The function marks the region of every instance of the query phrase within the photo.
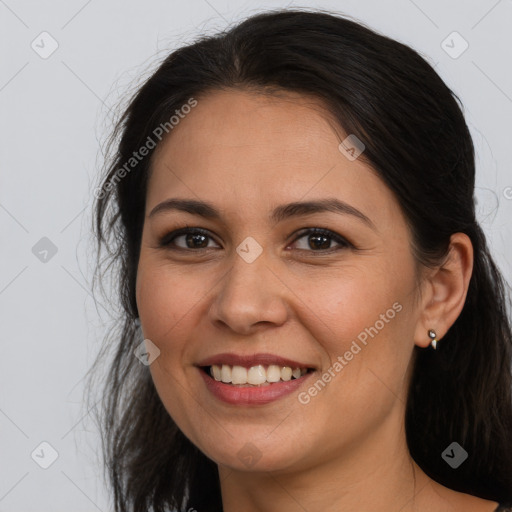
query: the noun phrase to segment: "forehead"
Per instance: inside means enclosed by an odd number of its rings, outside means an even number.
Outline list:
[[[246,91],[228,90],[214,92],[197,99],[198,103],[179,123],[159,145],[152,159],[152,172],[148,187],[147,210],[170,195],[192,197],[219,202],[227,208],[250,204],[255,207],[260,203],[265,209],[269,203],[279,203],[329,195],[336,195],[362,209],[382,212],[394,208],[392,195],[373,169],[361,159],[350,161],[337,147],[346,135],[319,100],[294,93],[282,93],[275,97]]]
[[[153,158],[154,163],[169,156],[172,160],[191,163],[208,155],[209,158],[219,158],[223,156],[227,159],[238,154],[253,155],[259,157],[243,162],[245,167],[253,162],[255,169],[260,158],[274,159],[277,165],[281,160],[283,153],[292,152],[285,158],[299,160],[305,157],[309,160],[317,158],[326,149],[319,146],[319,138],[323,139],[324,145],[333,145],[335,150],[341,140],[336,132],[342,132],[329,117],[327,110],[318,99],[289,92],[282,92],[270,95],[234,89],[211,92],[197,99],[197,106],[182,118],[158,147]],[[199,151],[189,152],[191,146]]]

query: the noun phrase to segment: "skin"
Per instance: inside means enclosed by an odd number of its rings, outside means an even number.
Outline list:
[[[214,92],[198,99],[198,104],[170,133],[153,155],[137,278],[136,296],[143,332],[161,351],[149,368],[158,393],[168,413],[191,442],[218,464],[225,512],[248,511],[432,511],[493,511],[497,503],[453,491],[430,479],[412,459],[407,448],[403,426],[407,385],[414,345],[429,350],[428,329],[435,329],[439,342],[462,311],[472,270],[473,254],[470,239],[460,232],[452,236],[449,257],[436,269],[421,268],[412,255],[408,228],[396,198],[362,157],[350,162],[337,148],[346,135],[331,120],[317,100],[291,93],[270,97],[244,90]],[[403,307],[308,404],[300,403],[296,392],[263,406],[234,406],[219,401],[209,393],[195,364],[222,351],[243,354],[267,352],[301,361],[317,368],[313,383],[343,355],[362,331],[376,322],[396,302]],[[272,225],[267,218],[273,208],[284,203],[336,197],[363,212],[374,223],[375,230],[353,215],[325,212],[293,217]],[[171,197],[208,201],[221,211],[221,221],[179,211],[168,211],[149,217],[153,207]],[[158,245],[163,236],[186,225],[209,230],[204,245],[181,236],[173,241],[179,250]],[[242,259],[235,249],[250,235],[264,250],[251,264]],[[349,241],[352,246],[341,246],[332,238],[318,242],[298,231],[315,227],[327,229]],[[249,467],[238,453],[249,442],[261,457]]]

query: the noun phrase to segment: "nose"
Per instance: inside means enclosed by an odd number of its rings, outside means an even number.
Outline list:
[[[288,317],[288,310],[286,298],[287,289],[282,279],[275,270],[270,268],[264,251],[257,259],[249,263],[236,253],[233,258],[234,262],[231,268],[222,278],[209,311],[209,315],[211,322],[222,328],[244,335],[251,334],[264,325],[278,326],[284,324]]]

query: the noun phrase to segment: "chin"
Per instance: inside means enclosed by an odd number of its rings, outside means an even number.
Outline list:
[[[302,444],[289,439],[285,441],[276,438],[271,440],[263,434],[259,439],[246,435],[242,436],[226,436],[222,441],[214,442],[209,446],[199,446],[200,450],[217,464],[228,467],[233,470],[245,472],[267,472],[284,471],[298,464],[304,453],[299,453],[297,447]]]

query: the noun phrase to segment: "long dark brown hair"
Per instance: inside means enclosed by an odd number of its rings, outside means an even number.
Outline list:
[[[351,19],[327,12],[298,9],[265,12],[251,17],[227,31],[200,39],[171,53],[137,91],[117,123],[109,143],[110,152],[94,206],[93,230],[97,241],[96,279],[104,283],[110,278],[120,293],[111,303],[119,308],[112,328],[92,369],[89,389],[93,388],[101,365],[110,356],[98,408],[93,410],[101,431],[105,471],[112,488],[116,512],[159,512],[195,508],[201,512],[222,510],[217,465],[200,452],[177,427],[159,399],[147,368],[132,353],[142,339],[135,321],[138,316],[134,290],[145,209],[146,189],[152,151],[128,172],[118,172],[161,126],[192,97],[197,99],[216,90],[244,88],[266,94],[292,90],[322,100],[344,131],[355,135],[367,145],[363,155],[397,197],[411,231],[414,256],[422,265],[435,266],[445,258],[452,233],[467,233],[474,247],[474,267],[464,308],[435,351],[415,347],[413,370],[406,407],[406,437],[411,456],[427,475],[449,488],[499,502],[512,500],[512,345],[508,289],[493,259],[475,215],[474,191],[475,175],[474,146],[458,99],[428,63],[410,47],[384,36]],[[455,440],[470,454],[467,460],[454,471],[440,455]]]

